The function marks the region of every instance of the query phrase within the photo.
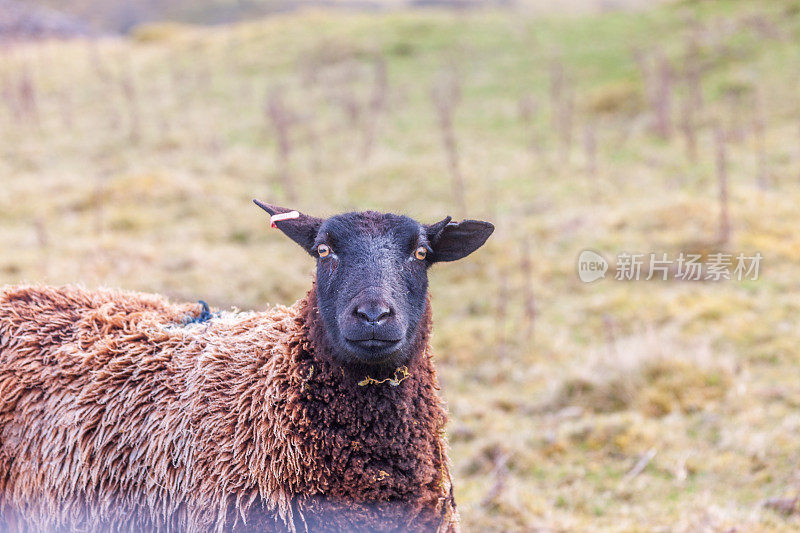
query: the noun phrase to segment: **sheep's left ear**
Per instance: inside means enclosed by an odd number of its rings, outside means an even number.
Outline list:
[[[432,262],[449,261],[454,261],[465,257],[480,248],[494,231],[494,226],[489,222],[473,220],[466,220],[459,222],[450,222],[452,218],[448,217],[438,223],[426,226],[427,235],[433,250]]]
[[[318,232],[323,220],[318,218],[299,213],[290,209],[269,204],[264,203],[258,200],[254,200],[254,203],[270,214],[271,219],[272,223],[286,235],[306,250],[309,254],[313,255],[312,249]],[[296,213],[296,216],[289,217],[278,220],[272,219],[274,215],[288,214],[286,213]]]

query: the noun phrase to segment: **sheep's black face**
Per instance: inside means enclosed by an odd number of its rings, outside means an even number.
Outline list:
[[[471,221],[451,223],[449,217],[436,224],[424,225],[408,217],[374,212],[347,213],[322,220],[256,201],[258,205],[281,220],[275,220],[275,225],[317,259],[316,296],[326,334],[335,354],[344,363],[397,366],[406,363],[411,356],[426,307],[428,282],[427,270],[435,262],[456,260],[466,256],[480,247],[492,233],[494,227],[487,222]]]
[[[329,339],[345,359],[369,363],[389,362],[400,364],[414,340],[418,325],[425,310],[427,290],[427,261],[418,259],[415,255],[416,248],[429,245],[421,225],[406,217],[373,213],[356,213],[335,216],[325,221],[320,227],[312,250],[317,256],[317,300]]]

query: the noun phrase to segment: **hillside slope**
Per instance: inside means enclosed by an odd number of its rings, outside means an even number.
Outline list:
[[[521,11],[530,14],[581,13],[615,10],[642,9],[664,0],[563,0],[556,2],[541,0],[139,0],[135,2],[123,0],[35,0],[38,5],[43,5],[70,13],[92,22],[95,30],[109,32],[126,33],[138,24],[162,20],[205,25],[228,23],[301,10],[316,9],[351,12],[376,12],[423,7],[431,8],[468,9],[504,8]]]
[[[0,0],[0,39],[55,38],[63,38],[85,36],[89,34],[89,26],[79,18],[67,15],[54,10],[31,5],[31,4],[14,0]]]

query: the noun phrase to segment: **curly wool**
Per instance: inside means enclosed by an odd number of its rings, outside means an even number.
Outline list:
[[[264,312],[216,317],[205,323],[187,324],[203,311],[198,304],[173,305],[161,297],[109,290],[89,291],[78,288],[11,287],[0,293],[0,530],[157,531],[455,531],[457,519],[449,477],[443,429],[446,421],[429,350],[430,311],[426,315],[409,368],[410,376],[397,386],[359,386],[363,373],[344,368],[332,358],[322,330],[314,290],[291,307],[276,307]]]

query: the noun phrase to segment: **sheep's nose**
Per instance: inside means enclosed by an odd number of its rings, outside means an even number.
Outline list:
[[[357,306],[354,311],[355,316],[362,321],[371,324],[377,324],[383,321],[392,315],[392,310],[385,302],[377,301],[367,301]]]

